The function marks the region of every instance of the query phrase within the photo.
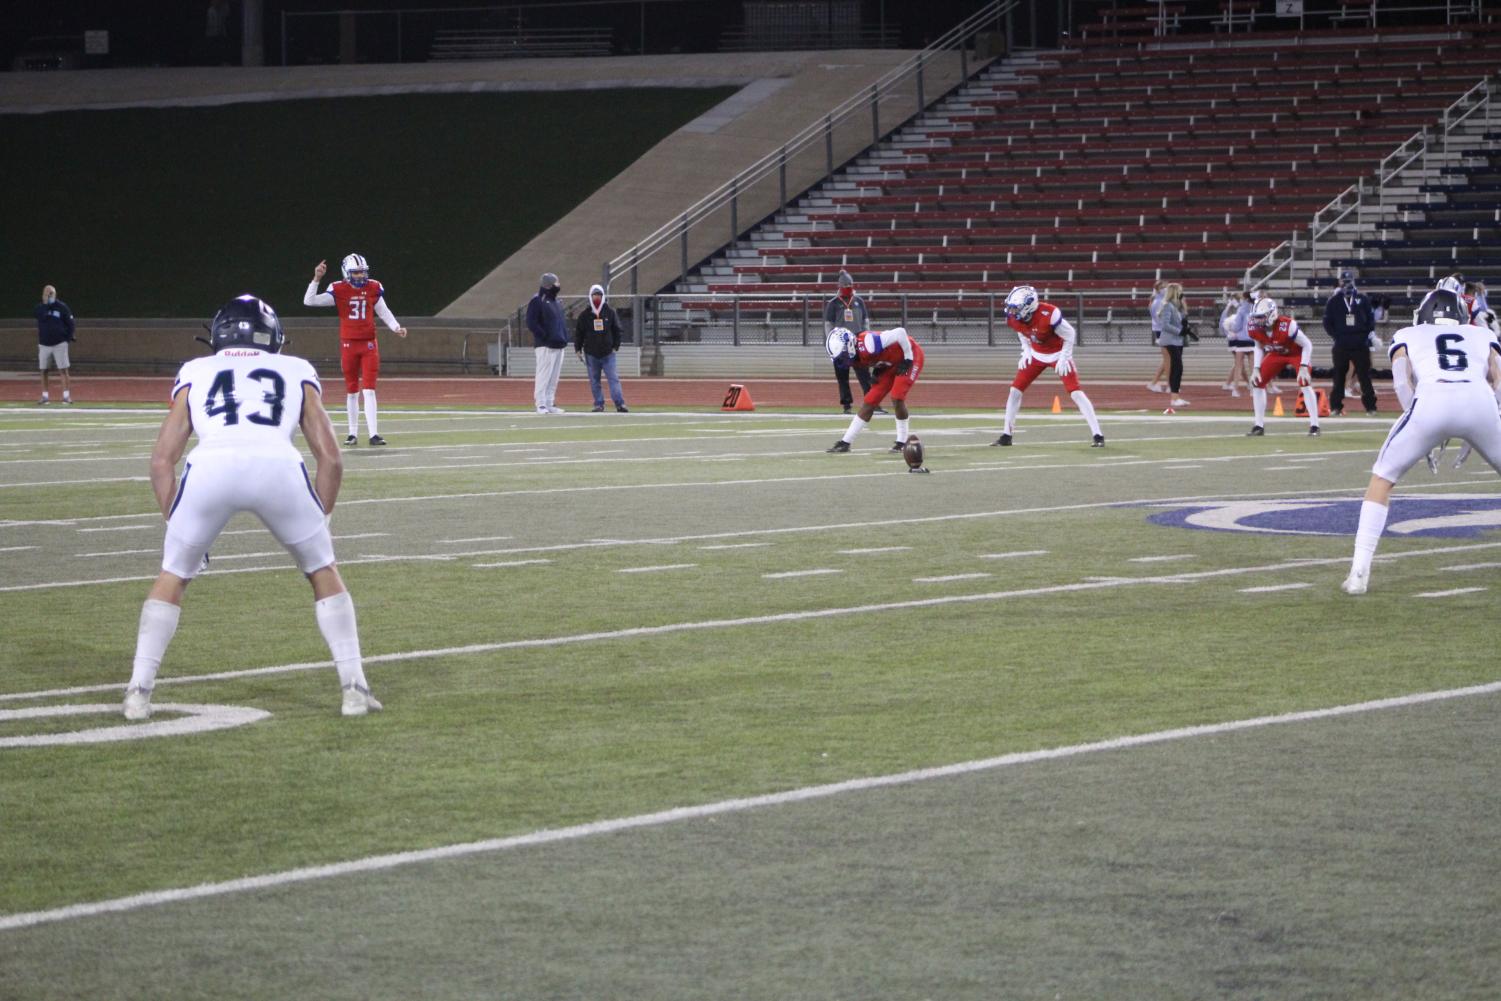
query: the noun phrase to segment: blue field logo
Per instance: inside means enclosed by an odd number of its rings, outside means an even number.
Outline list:
[[[1357,526],[1361,500],[1258,499],[1185,505],[1151,515],[1148,519],[1153,524],[1202,530],[1270,534],[1319,535],[1354,535]],[[1389,534],[1417,537],[1471,538],[1501,527],[1501,497],[1451,494],[1420,497],[1395,497],[1393,501],[1385,531]]]

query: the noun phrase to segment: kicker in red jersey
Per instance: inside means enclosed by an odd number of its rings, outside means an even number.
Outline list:
[[[340,337],[346,348],[353,341],[373,341],[375,337],[375,307],[384,294],[379,280],[367,279],[363,286],[357,287],[345,281],[337,281],[328,286],[327,293],[333,296],[340,325]]]

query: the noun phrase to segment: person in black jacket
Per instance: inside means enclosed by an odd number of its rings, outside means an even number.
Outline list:
[[[1377,413],[1377,399],[1371,380],[1370,335],[1375,331],[1375,315],[1370,299],[1357,289],[1353,273],[1345,270],[1340,276],[1340,288],[1327,302],[1323,320],[1324,328],[1333,341],[1332,356],[1333,382],[1329,404],[1332,415],[1342,415],[1346,388],[1347,371],[1353,363],[1366,415]]]
[[[50,396],[49,363],[60,371],[64,404],[71,404],[69,346],[75,339],[75,319],[68,306],[57,298],[56,290],[51,284],[44,286],[41,303],[35,307],[34,313],[38,326],[39,350],[39,367],[42,379],[42,390],[38,405],[48,405]]]
[[[534,399],[537,412],[541,414],[563,414],[563,410],[557,407],[555,398],[565,351],[569,342],[563,309],[557,300],[560,288],[557,274],[549,272],[541,276],[538,291],[529,302],[526,314],[526,326],[533,336],[535,352]]]
[[[855,295],[854,282],[847,270],[840,270],[837,295],[826,302],[824,309],[824,332],[826,337],[835,328],[846,329],[857,335],[871,329],[867,306],[863,299]],[[843,413],[852,413],[854,399],[849,381],[851,365],[841,366],[836,363],[834,367]],[[862,396],[870,391],[872,380],[867,369],[856,367],[854,371],[861,387]],[[877,413],[884,414],[884,410],[878,408]]]
[[[601,388],[601,371],[606,376],[616,411],[622,413],[628,413],[618,375],[616,354],[621,344],[621,329],[616,312],[606,301],[604,288],[599,283],[590,287],[588,304],[579,313],[575,326],[575,350],[578,357],[586,362],[594,404],[591,412],[603,412],[604,400]]]

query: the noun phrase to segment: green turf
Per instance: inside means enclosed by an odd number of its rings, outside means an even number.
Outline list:
[[[878,426],[846,457],[822,453],[844,420],[791,414],[442,415],[385,408],[390,450],[346,452],[346,483],[333,523],[382,714],[341,720],[332,667],[174,684],[169,679],[325,661],[304,582],[286,564],[264,532],[224,536],[210,573],[192,586],[156,700],[256,706],[272,718],[216,733],[79,747],[0,749],[0,916],[412,849],[430,848],[1032,750],[1495,681],[1489,591],[1425,600],[1419,593],[1488,584],[1495,571],[1443,568],[1496,559],[1493,538],[1386,538],[1370,596],[1340,595],[1349,535],[1253,535],[1164,528],[1144,519],[1176,498],[1356,498],[1385,427],[1351,420],[1312,440],[1291,420],[1250,441],[1237,423],[1106,417],[1111,446],[1092,451],[1073,422],[1027,416],[1014,450],[993,449],[994,418],[919,415],[933,475],[909,476]],[[1189,741],[651,829],[0,933],[0,955],[17,997],[729,997],[1481,997],[1498,976],[1495,870],[1492,697]],[[155,414],[0,410],[0,519],[80,519],[1,528],[0,563],[4,615],[3,694],[125,682],[145,579],[56,588],[51,582],[151,577],[162,532],[145,484],[14,485],[142,475]],[[1410,478],[1400,493],[1496,493],[1478,467]],[[105,722],[76,718],[0,722],[0,738]],[[120,689],[0,704],[0,708],[118,700]],[[773,622],[743,620],[821,610],[835,614]],[[56,462],[86,443],[107,455]],[[1280,582],[1312,587],[1245,594]],[[811,568],[839,574],[765,578]]]
[[[730,87],[497,94],[408,95],[239,104],[213,108],[163,108],[0,116],[0,143],[6,150],[6,183],[0,186],[0,217],[27,221],[0,234],[0,296],[6,316],[26,316],[48,282],[79,316],[200,317],[205,303],[223,301],[227,289],[255,292],[283,305],[282,315],[298,315],[297,296],[320,259],[328,259],[334,278],[345,253],[362,252],[385,285],[397,315],[433,315],[671,132],[733,93]],[[525,304],[496,304],[498,316]],[[127,163],[141,169],[101,169]]]

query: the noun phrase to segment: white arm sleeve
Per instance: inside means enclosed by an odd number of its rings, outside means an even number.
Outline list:
[[[1392,375],[1394,389],[1404,412],[1410,408],[1414,395],[1414,389],[1411,379],[1411,368],[1405,347],[1396,350],[1392,358]]]
[[[382,297],[377,300],[374,310],[377,316],[394,332],[400,328],[400,324]]]
[[[911,341],[904,328],[898,327],[880,334],[883,344],[897,344],[901,347],[905,361],[912,361],[914,357]]]
[[[305,306],[335,306],[335,300],[331,293],[318,293],[318,282],[315,278],[308,286],[303,301]]]
[[[1299,367],[1307,366],[1311,367],[1312,355],[1312,347],[1311,342],[1307,336],[1300,330],[1296,330],[1294,336],[1294,342],[1299,345],[1302,352],[1300,356]]]
[[[1076,341],[1077,333],[1072,324],[1060,315],[1059,319],[1053,326],[1053,332],[1067,343],[1063,350],[1070,354]]]

